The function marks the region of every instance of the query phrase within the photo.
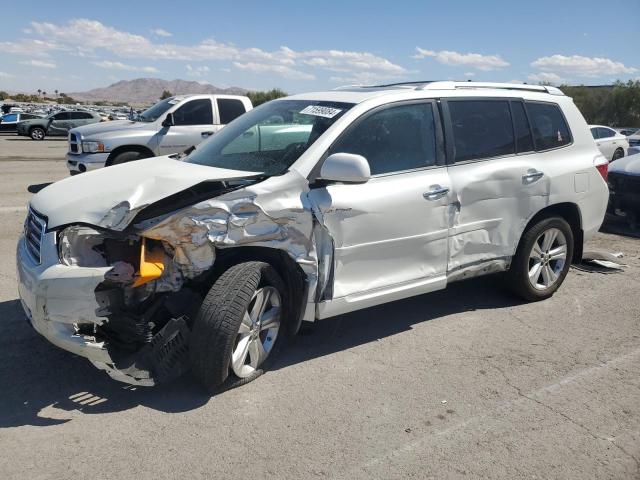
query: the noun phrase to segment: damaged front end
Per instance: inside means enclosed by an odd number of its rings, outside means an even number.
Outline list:
[[[140,385],[152,385],[172,380],[188,370],[188,345],[191,328],[203,298],[216,276],[217,259],[242,246],[261,247],[283,251],[295,263],[306,283],[303,298],[298,298],[300,317],[312,317],[319,272],[315,238],[322,233],[304,192],[308,188],[305,179],[292,175],[287,178],[270,178],[272,185],[266,188],[261,185],[263,177],[201,183],[148,205],[136,206],[135,202],[124,201],[109,210],[96,225],[71,224],[46,233],[55,245],[56,258],[47,269],[32,272],[19,260],[21,294],[27,313],[36,329],[56,345],[86,357],[95,365],[117,380]],[[72,337],[79,347],[73,349],[65,336]],[[321,283],[325,284],[328,275],[320,271]],[[64,330],[51,330],[54,326],[64,325]]]

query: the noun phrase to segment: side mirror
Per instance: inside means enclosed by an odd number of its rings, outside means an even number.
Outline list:
[[[369,164],[363,156],[355,154],[343,153],[335,153],[326,158],[322,166],[320,174],[320,179],[326,181],[332,181],[348,183],[364,183],[368,181],[371,176]]]
[[[164,127],[170,127],[175,125],[175,122],[173,113],[168,113],[165,118],[161,125]]]

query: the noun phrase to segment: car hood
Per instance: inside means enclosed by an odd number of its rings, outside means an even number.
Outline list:
[[[120,165],[105,168],[67,178],[49,185],[33,197],[30,206],[37,212],[47,217],[47,228],[51,230],[68,224],[81,223],[122,231],[143,208],[169,196],[188,189],[202,182],[218,180],[241,179],[258,176],[258,172],[239,171],[186,163],[166,156],[140,160]]]
[[[138,130],[149,129],[153,123],[137,122],[126,120],[118,120],[120,121],[99,122],[75,128],[70,131],[73,133],[79,133],[84,138],[91,136],[99,135],[114,132],[125,130]]]
[[[609,169],[608,169],[610,173],[615,173],[631,175],[640,175],[640,154],[636,154],[634,155],[628,156],[617,160],[609,164]]]

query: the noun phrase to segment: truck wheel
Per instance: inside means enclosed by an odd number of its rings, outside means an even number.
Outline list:
[[[33,127],[29,132],[31,139],[36,140],[44,140],[46,134],[45,130],[39,127]]]
[[[110,165],[116,165],[125,163],[146,158],[149,158],[149,155],[139,151],[125,151],[116,155]]]
[[[280,276],[272,266],[263,262],[252,261],[238,264],[230,268],[219,277],[206,296],[195,319],[191,336],[190,353],[192,373],[203,386],[211,392],[221,386],[226,390],[249,382],[260,376],[273,360],[286,340],[289,313],[286,288]]]
[[[570,226],[563,218],[554,216],[542,219],[527,229],[523,235],[515,255],[512,260],[510,269],[507,273],[508,284],[515,294],[528,301],[538,301],[551,297],[563,282],[568,272],[573,254],[573,234]]]

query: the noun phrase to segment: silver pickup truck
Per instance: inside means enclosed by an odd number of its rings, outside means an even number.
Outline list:
[[[72,175],[108,166],[145,158],[179,153],[197,145],[215,133],[225,125],[252,108],[252,104],[248,97],[228,95],[180,95],[164,99],[137,116],[135,120],[115,121],[84,126],[70,130],[68,140],[67,167]]]

